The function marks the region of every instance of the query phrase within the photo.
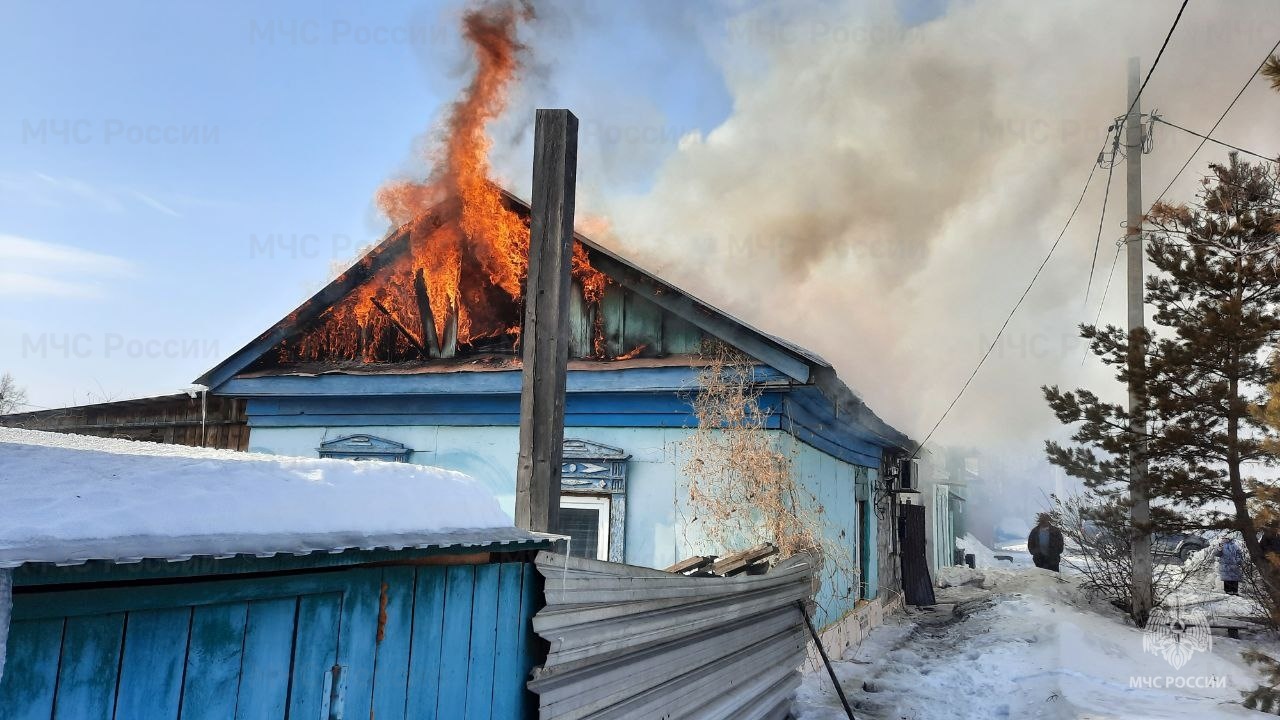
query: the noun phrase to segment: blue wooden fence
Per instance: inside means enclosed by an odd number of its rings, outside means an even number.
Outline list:
[[[526,717],[531,711],[525,684],[534,662],[530,619],[540,603],[538,580],[531,564],[515,562],[478,565],[385,566],[283,576],[16,593],[7,659],[0,687],[0,717],[10,720],[272,720],[294,718],[306,720],[456,718],[495,720]]]

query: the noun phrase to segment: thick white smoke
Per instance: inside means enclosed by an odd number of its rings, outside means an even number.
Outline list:
[[[1178,7],[1171,0],[1042,2],[985,0],[951,3],[944,16],[907,28],[891,3],[817,2],[726,9],[723,30],[698,33],[720,66],[733,102],[733,113],[714,129],[685,134],[659,165],[653,185],[636,193],[591,180],[618,174],[603,158],[611,146],[587,148],[581,170],[584,209],[612,219],[610,243],[684,287],[767,329],[822,352],[876,411],[917,438],[923,437],[967,376],[1064,223],[1113,119],[1125,111],[1127,57],[1141,55],[1145,73]],[[1075,325],[1094,319],[1124,214],[1124,167],[1114,175],[1092,295],[1086,308],[1083,299],[1106,176],[1101,169],[1062,246],[983,370],[937,435],[942,441],[1037,453],[1040,438],[1060,432],[1037,390],[1041,384],[1107,386],[1111,377],[1091,358],[1083,364]],[[1146,92],[1144,103],[1184,126],[1207,130],[1280,33],[1280,15],[1269,0],[1191,4]],[[1217,135],[1264,152],[1280,152],[1280,98],[1258,80]],[[1196,139],[1158,125],[1153,153],[1145,157],[1146,197],[1153,200],[1195,145]],[[1196,160],[1171,196],[1187,200],[1207,163],[1224,155],[1211,145]],[[1123,270],[1114,279],[1102,321],[1123,321]],[[586,122],[630,122],[603,106],[574,108]],[[574,71],[558,66],[554,79]]]

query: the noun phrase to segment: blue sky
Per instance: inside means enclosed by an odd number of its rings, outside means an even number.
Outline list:
[[[465,54],[456,37],[458,4],[412,2],[114,3],[5,3],[0,11],[0,96],[0,254],[5,310],[0,321],[0,369],[12,372],[36,408],[165,392],[182,387],[294,307],[327,277],[331,262],[345,259],[386,229],[370,200],[383,180],[414,169],[414,147],[465,79]],[[595,106],[620,97],[639,100],[679,131],[713,128],[730,110],[730,100],[713,62],[696,38],[716,28],[716,9],[592,4],[567,3],[549,10],[539,30],[556,54],[535,58],[535,72],[519,100],[528,106],[564,105],[591,119]],[[610,170],[604,183],[632,189],[643,187],[660,157]],[[672,136],[647,149],[656,155],[679,138]],[[518,168],[522,157],[497,161]]]
[[[984,350],[1069,213],[1107,125],[1124,109],[1124,68],[1130,55],[1154,58],[1178,3],[1173,0],[1026,2],[1022,0],[653,0],[536,0],[540,18],[526,29],[530,64],[493,134],[496,178],[520,194],[528,187],[532,109],[568,106],[580,117],[578,208],[612,220],[616,246],[639,263],[750,322],[823,354],[881,415],[908,432],[926,432]],[[387,179],[427,172],[420,157],[432,129],[467,78],[467,53],[457,34],[462,2],[58,3],[8,1],[0,8],[0,295],[0,372],[11,372],[36,408],[177,391],[289,312],[386,228],[372,201]],[[1103,244],[1119,236],[1119,194],[1101,218],[1102,191],[1096,182],[1052,262],[961,405],[961,438],[1038,442],[1057,423],[1040,400],[1039,385],[1110,382],[1106,368],[1083,363],[1075,326],[1100,312],[1081,303],[1101,220]],[[1143,98],[1183,126],[1207,130],[1279,32],[1272,0],[1192,4]],[[1271,153],[1280,103],[1257,82],[1216,133],[1231,143]],[[1143,170],[1154,192],[1175,174],[1198,140],[1161,128]],[[1172,192],[1189,200],[1204,164],[1224,154],[1210,146]],[[1123,294],[1110,292],[1102,321],[1123,319]]]

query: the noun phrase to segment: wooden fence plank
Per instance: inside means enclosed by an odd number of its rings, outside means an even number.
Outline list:
[[[8,656],[0,686],[0,708],[4,708],[7,720],[49,720],[52,713],[64,627],[64,619],[22,621],[11,623],[8,641]]]
[[[497,638],[499,577],[500,567],[494,564],[476,566],[472,614],[472,622],[467,683],[468,687],[465,719],[470,720],[490,720],[493,700],[494,674]]]
[[[179,710],[192,613],[190,607],[132,612],[127,621],[116,703],[115,718],[177,718]]]
[[[54,720],[111,720],[113,714],[125,615],[118,613],[106,615],[72,618],[67,621],[62,647],[62,662],[58,677],[57,697],[55,701]]]
[[[226,720],[235,716],[235,705],[242,665],[242,653],[247,617],[248,603],[238,602],[194,608],[193,612],[181,713],[182,720]]]
[[[306,720],[319,719],[320,711],[325,699],[324,694],[326,675],[336,660],[339,614],[342,596],[338,592],[303,596],[298,599],[296,630],[288,717]]]
[[[372,707],[373,681],[382,571],[378,569],[351,572],[351,584],[344,595],[341,622],[339,630],[339,664],[344,667],[342,676],[346,686],[343,714],[349,718],[367,718]]]
[[[410,664],[406,710],[408,716],[416,719],[431,720],[437,717],[444,613],[445,585],[446,572],[444,567],[418,567],[413,603],[412,648]]]
[[[530,622],[522,613],[522,587],[524,563],[501,563],[497,597],[497,622],[492,711],[492,718],[521,718],[522,698],[525,692],[528,670],[520,653],[520,640],[523,633],[528,632]]]
[[[534,632],[532,618],[542,607],[542,578],[534,564],[525,564],[523,568],[523,576],[521,592],[521,605],[522,631],[519,636],[519,655],[526,673],[537,664],[541,641]],[[522,685],[520,714],[515,717],[529,717],[537,706],[537,698]]]
[[[240,685],[235,716],[237,720],[263,720],[267,718],[283,718],[288,697],[296,622],[297,600],[293,597],[249,602],[247,626],[244,642],[243,679]]]
[[[379,720],[401,720],[405,719],[413,620],[414,588],[415,575],[413,567],[390,567],[385,569],[382,581],[384,604],[380,608],[374,680],[373,717]]]
[[[437,706],[437,717],[455,720],[465,715],[467,692],[468,655],[470,650],[473,594],[475,578],[474,566],[452,566],[447,568],[446,579],[443,633],[442,637],[440,667],[440,688]]]

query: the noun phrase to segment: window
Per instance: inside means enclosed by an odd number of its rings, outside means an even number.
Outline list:
[[[560,504],[558,533],[569,536],[571,540],[569,550],[571,556],[602,560],[609,560],[609,538],[610,498],[602,496],[562,496]]]
[[[620,449],[585,439],[565,438],[561,478],[561,512],[563,533],[573,538],[570,550],[575,555],[621,563],[626,561],[626,543],[625,538],[627,465],[630,456]]]

